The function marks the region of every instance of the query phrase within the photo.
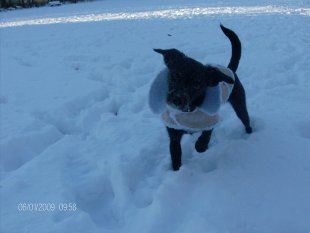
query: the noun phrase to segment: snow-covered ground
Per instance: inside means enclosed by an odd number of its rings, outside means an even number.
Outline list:
[[[120,233],[202,233],[310,233],[310,29],[310,1],[293,0],[255,1],[178,1],[174,0],[144,1],[106,0],[51,8],[47,7],[6,12],[0,12],[0,115],[0,170],[1,174],[0,193],[0,233],[80,232],[85,233],[107,232]],[[178,172],[171,172],[167,135],[159,118],[150,111],[148,104],[148,92],[153,79],[164,66],[161,57],[152,51],[153,48],[177,48],[201,62],[226,65],[230,58],[230,44],[219,28],[220,22],[236,31],[243,45],[243,52],[238,74],[246,89],[249,109],[254,128],[254,134],[246,135],[240,122],[228,105],[221,110],[222,122],[214,132],[209,150],[201,155],[194,151],[194,136],[185,136],[183,142],[183,165]]]

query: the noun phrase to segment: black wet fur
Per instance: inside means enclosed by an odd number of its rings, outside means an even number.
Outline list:
[[[214,67],[206,66],[195,60],[186,56],[186,55],[176,49],[170,49],[166,50],[158,49],[153,49],[164,56],[164,61],[169,70],[167,103],[185,112],[190,112],[195,110],[195,108],[200,106],[204,100],[206,87],[218,85],[219,82],[224,81],[232,84],[231,78],[225,75]],[[231,30],[221,25],[221,28],[224,33],[230,40],[232,47],[232,55],[228,67],[234,72],[235,78],[234,86],[228,101],[229,101],[239,119],[241,120],[245,128],[246,133],[252,133],[252,129],[250,125],[250,121],[246,105],[246,97],[244,89],[236,73],[241,55],[241,44],[237,35]],[[181,142],[182,137],[187,131],[174,129],[167,127],[168,134],[170,139],[170,151],[173,171],[180,170],[182,153]],[[204,152],[208,149],[208,145],[212,134],[212,130],[203,131],[195,144],[195,149],[200,153]]]

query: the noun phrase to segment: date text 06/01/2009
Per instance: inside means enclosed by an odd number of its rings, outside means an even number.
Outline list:
[[[51,203],[19,203],[17,206],[18,211],[23,212],[52,212],[56,211],[69,212],[76,211],[78,210],[77,205],[76,203],[57,203],[59,204]]]

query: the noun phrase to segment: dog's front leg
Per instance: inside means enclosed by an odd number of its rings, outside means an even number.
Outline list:
[[[202,133],[197,140],[195,144],[195,148],[197,152],[201,153],[206,151],[208,149],[208,145],[211,137],[212,132],[212,128],[211,130],[205,131],[202,132]]]
[[[183,130],[179,130],[167,127],[168,134],[170,139],[170,153],[171,157],[172,165],[173,170],[175,171],[179,170],[179,169],[181,165],[181,159],[182,155],[181,142],[182,137],[185,132]]]

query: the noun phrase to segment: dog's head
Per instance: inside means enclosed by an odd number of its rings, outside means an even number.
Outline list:
[[[168,88],[167,103],[172,106],[184,112],[190,112],[194,111],[196,107],[200,106],[204,100],[206,92],[206,87],[210,86],[210,87],[218,85],[222,81],[229,83],[234,83],[233,79],[219,71],[216,67],[206,66],[197,61],[193,59],[188,57],[177,49],[170,49],[166,50],[158,49],[154,49],[154,51],[163,55],[165,63],[169,70],[168,83]]]

